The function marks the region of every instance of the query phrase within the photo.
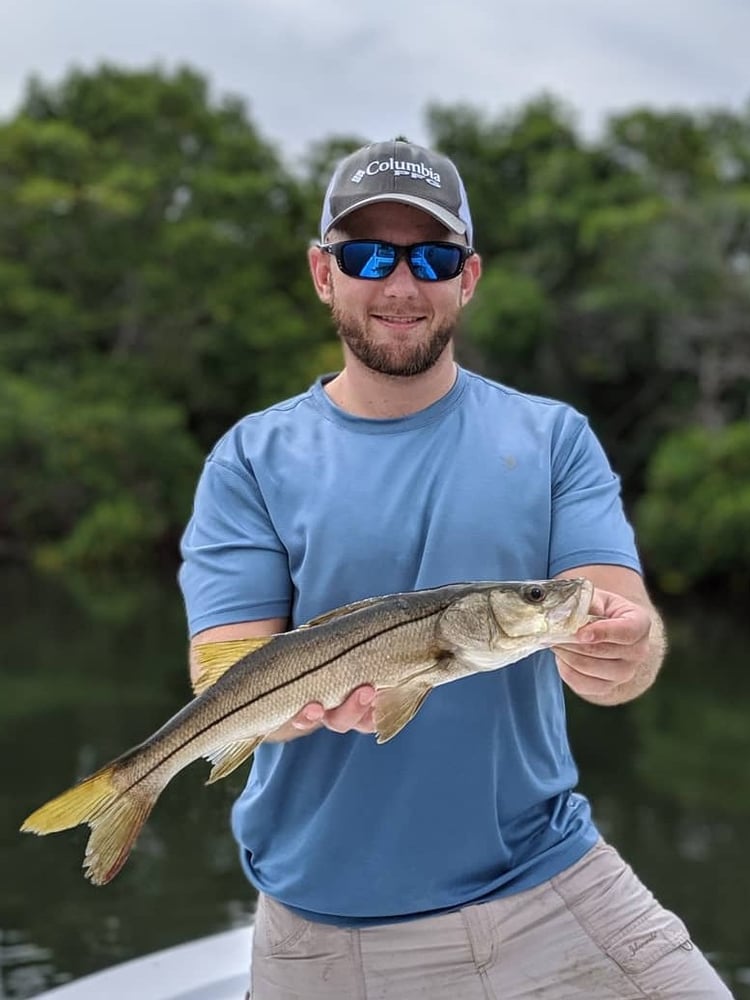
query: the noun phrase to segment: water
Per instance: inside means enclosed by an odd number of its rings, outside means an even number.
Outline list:
[[[125,869],[109,887],[95,888],[83,879],[80,868],[86,832],[83,828],[42,839],[17,834],[18,824],[29,811],[88,772],[144,738],[187,699],[186,643],[180,597],[172,580],[62,588],[26,574],[0,574],[3,638],[0,647],[0,757],[3,769],[0,808],[0,1000],[30,998],[45,989],[115,963],[199,936],[248,922],[254,908],[253,894],[240,874],[228,827],[228,811],[247,770],[207,789],[203,787],[208,768],[197,764],[177,777],[161,799]],[[581,771],[581,789],[591,796],[601,831],[616,844],[663,903],[678,911],[741,1000],[750,1000],[750,760],[748,623],[711,609],[684,605],[670,610],[672,649],[658,685],[647,697],[620,709],[600,709],[569,698],[570,729]]]

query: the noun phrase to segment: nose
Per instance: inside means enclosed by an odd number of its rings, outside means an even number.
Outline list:
[[[395,297],[414,297],[419,294],[418,284],[416,279],[409,268],[407,261],[402,257],[398,262],[396,268],[387,278],[383,279],[383,291],[386,296]]]

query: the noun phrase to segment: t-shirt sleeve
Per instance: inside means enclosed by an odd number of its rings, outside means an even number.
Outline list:
[[[275,530],[255,478],[248,469],[235,467],[215,458],[208,458],[196,490],[193,513],[181,540],[182,565],[179,574],[191,636],[202,630],[220,625],[289,615],[292,589],[287,553]]]
[[[567,426],[552,460],[552,496],[549,571],[551,576],[582,565],[599,564],[621,565],[642,572],[633,531],[623,509],[619,477],[614,473],[599,441],[584,418],[577,414],[566,421]]]

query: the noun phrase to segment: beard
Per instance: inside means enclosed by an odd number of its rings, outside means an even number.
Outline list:
[[[363,365],[372,371],[392,377],[411,377],[422,374],[433,367],[457,333],[458,310],[431,331],[428,339],[413,343],[406,341],[396,345],[375,343],[368,333],[365,324],[339,309],[334,299],[332,306],[332,314],[340,339]]]

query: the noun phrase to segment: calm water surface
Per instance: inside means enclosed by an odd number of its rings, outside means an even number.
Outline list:
[[[0,798],[0,998],[28,998],[52,986],[136,956],[250,921],[254,897],[241,875],[228,828],[228,808],[244,782],[245,770],[210,788],[203,787],[208,768],[197,764],[177,777],[160,800],[125,870],[106,888],[93,888],[80,874],[85,828],[42,839],[16,833],[25,814],[88,772],[144,738],[188,699],[182,607],[175,583],[138,580],[121,586],[63,587],[27,574],[0,574],[3,635],[0,650],[0,755],[3,771]],[[664,903],[679,912],[741,1000],[750,1000],[750,724],[749,623],[684,601],[668,611],[672,649],[659,685],[645,698],[624,708],[604,710],[569,699],[570,727],[581,772],[581,789],[591,797],[599,825]]]

